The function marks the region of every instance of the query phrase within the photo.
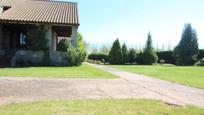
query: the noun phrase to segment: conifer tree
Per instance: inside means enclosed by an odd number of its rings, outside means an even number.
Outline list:
[[[109,53],[109,63],[112,64],[122,64],[123,62],[123,56],[121,47],[120,43],[118,39],[116,39],[113,44],[111,49]]]
[[[197,39],[197,35],[196,30],[192,28],[191,24],[186,24],[184,27],[184,28],[181,39],[179,43],[174,50],[174,56],[176,60],[176,64],[179,65],[193,65],[197,60],[197,58],[199,51]]]
[[[145,47],[143,54],[144,58],[143,56],[144,60],[144,64],[149,64],[147,65],[151,64],[150,65],[157,62],[158,58],[156,54],[156,52],[154,52],[153,43],[152,38],[150,33],[148,33],[148,36]]]

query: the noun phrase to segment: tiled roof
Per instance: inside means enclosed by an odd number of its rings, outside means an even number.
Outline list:
[[[19,2],[20,0],[14,4],[12,4],[11,8],[2,13],[0,13],[0,22],[3,21],[19,22],[40,23],[45,23],[64,24],[75,25],[79,25],[78,12],[77,7],[77,3],[71,2],[60,2],[44,0],[22,0],[24,2]]]

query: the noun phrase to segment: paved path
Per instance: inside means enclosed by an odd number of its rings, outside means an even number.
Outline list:
[[[141,89],[141,90],[145,89],[145,92],[144,97],[147,98],[160,99],[166,102],[179,105],[193,105],[204,108],[204,90],[196,88],[189,87],[187,86],[181,85],[167,81],[157,79],[148,77],[141,75],[124,71],[118,70],[119,69],[114,69],[110,67],[101,65],[89,64],[88,62],[88,64],[97,68],[111,73],[118,76],[122,79],[127,81],[128,83],[132,85],[133,84],[139,88],[137,89]],[[136,89],[135,88],[135,92],[141,91]],[[136,97],[138,96],[137,94]]]
[[[103,99],[107,98],[126,99],[130,98],[135,99],[141,98],[154,99],[162,100],[170,104],[183,105],[189,104],[197,106],[204,108],[204,90],[189,87],[176,84],[169,82],[151,78],[131,73],[110,68],[110,67],[99,65],[90,65],[98,68],[112,73],[121,77],[116,79],[69,79],[63,78],[59,79],[53,78],[31,78],[9,77],[0,77],[0,105],[12,103],[26,102],[35,101],[47,100],[70,99]]]

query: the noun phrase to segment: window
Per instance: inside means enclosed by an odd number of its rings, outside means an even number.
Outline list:
[[[71,37],[59,37],[57,38],[57,42],[58,44],[61,40],[65,39],[69,42],[71,43]]]
[[[20,45],[26,45],[26,35],[25,35],[22,33],[20,33],[20,43],[19,41]]]

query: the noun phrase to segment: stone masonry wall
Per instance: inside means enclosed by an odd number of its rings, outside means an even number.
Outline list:
[[[14,56],[13,57],[11,61],[11,65],[14,66],[16,66],[22,63],[25,65],[35,66],[39,66],[43,65],[44,62],[43,61],[45,54],[43,51],[36,51],[22,50],[18,50]],[[66,66],[68,65],[68,61],[66,57],[66,53],[64,52],[60,52],[56,51],[54,52],[50,52],[49,55],[50,65],[55,66]]]

